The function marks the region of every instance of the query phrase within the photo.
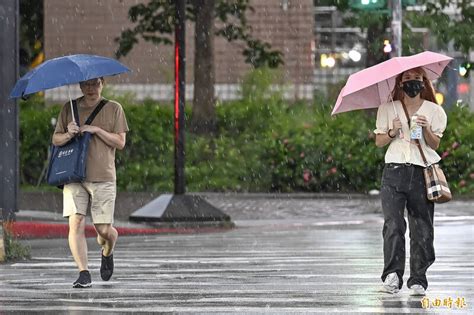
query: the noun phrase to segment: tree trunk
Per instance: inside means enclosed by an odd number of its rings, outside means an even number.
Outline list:
[[[366,67],[372,66],[386,60],[383,51],[383,43],[385,31],[388,26],[388,19],[384,19],[378,23],[370,24],[367,30],[366,51],[367,52],[366,57]]]
[[[215,77],[214,56],[214,18],[215,0],[194,0],[196,12],[195,34],[194,91],[192,113],[190,128],[191,132],[198,134],[211,135],[215,133],[216,129],[216,120],[214,90]]]

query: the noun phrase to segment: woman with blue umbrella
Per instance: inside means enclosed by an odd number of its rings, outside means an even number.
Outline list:
[[[87,152],[85,177],[82,181],[66,182],[63,187],[63,216],[68,218],[69,224],[68,240],[70,249],[79,270],[79,277],[73,284],[74,289],[91,287],[91,277],[88,266],[88,255],[85,231],[85,218],[89,210],[97,233],[97,240],[101,248],[101,265],[100,272],[102,280],[107,281],[111,278],[114,268],[113,251],[119,234],[113,226],[114,211],[116,195],[115,153],[117,149],[122,150],[125,146],[128,127],[124,111],[119,103],[103,99],[104,76],[126,72],[130,70],[115,60],[105,57],[89,55],[72,55],[48,60],[22,77],[14,87],[10,97],[20,97],[40,91],[61,86],[79,83],[83,96],[75,100],[69,99],[60,112],[52,139],[53,145],[60,147],[65,145],[84,134],[88,134],[90,138]]]
[[[53,144],[57,146],[64,145],[77,135],[88,132],[93,135],[87,152],[86,177],[83,182],[66,184],[63,189],[63,216],[69,219],[69,234],[68,239],[71,252],[80,272],[79,278],[72,285],[77,288],[91,286],[91,278],[88,268],[87,246],[85,234],[85,218],[89,209],[98,235],[97,240],[102,247],[102,258],[100,274],[104,281],[108,281],[113,274],[113,251],[118,235],[117,230],[112,226],[113,221],[116,193],[115,151],[123,149],[125,145],[128,128],[124,112],[120,104],[103,99],[101,95],[104,84],[103,77],[80,82],[80,86],[83,96],[75,101],[80,120],[75,123],[69,104],[65,104],[59,116],[53,138]],[[101,102],[106,102],[90,125],[85,124],[85,120]]]

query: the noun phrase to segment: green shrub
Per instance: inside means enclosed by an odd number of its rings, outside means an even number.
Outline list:
[[[54,129],[51,119],[57,119],[60,110],[60,106],[46,108],[42,100],[36,97],[26,101],[22,101],[20,105],[20,174],[21,184],[26,185],[36,185],[39,180],[42,173],[46,168],[49,147]]]
[[[14,237],[10,231],[4,231],[4,240],[6,259],[7,261],[22,260],[31,259],[31,249],[29,245],[24,245],[15,237]]]
[[[332,105],[318,99],[312,105],[304,102],[291,103],[284,101],[280,95],[271,93],[269,81],[262,79],[263,83],[258,89],[244,88],[242,100],[219,104],[216,109],[218,124],[218,133],[214,138],[186,134],[185,145],[186,181],[187,191],[241,191],[264,192],[272,191],[351,192],[364,192],[379,188],[384,156],[386,148],[377,148],[374,143],[375,111],[358,111],[341,114],[334,117],[330,116]],[[125,150],[117,152],[117,181],[119,190],[173,192],[174,168],[173,109],[169,104],[161,104],[148,100],[139,105],[134,104],[133,98],[128,96],[120,99],[125,109],[130,129]],[[438,151],[444,157],[442,163],[454,193],[471,193],[474,189],[474,173],[473,144],[474,134],[473,113],[466,108],[456,107],[448,113],[448,126]],[[49,121],[58,115],[60,106],[45,107],[37,98],[21,104],[20,116],[21,124],[21,183],[24,187],[36,185],[45,163],[53,129]],[[269,75],[262,72],[256,76]],[[185,117],[191,116],[188,109]]]
[[[451,188],[458,193],[468,193],[472,194],[474,191],[474,145],[473,141],[474,137],[474,113],[469,110],[466,106],[459,106],[448,113],[448,127],[443,136],[439,149],[437,150],[442,157],[442,165],[445,172]]]

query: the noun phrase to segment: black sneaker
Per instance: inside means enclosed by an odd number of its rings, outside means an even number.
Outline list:
[[[92,286],[91,281],[91,276],[89,272],[90,271],[84,270],[82,272],[81,270],[79,277],[73,284],[73,288],[88,288]]]
[[[102,280],[107,281],[110,279],[113,273],[114,267],[113,254],[110,254],[112,255],[105,257],[102,252],[101,266],[100,271],[100,272]]]

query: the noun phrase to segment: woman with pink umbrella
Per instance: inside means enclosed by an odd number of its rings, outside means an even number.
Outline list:
[[[381,147],[388,146],[385,156],[385,164],[382,178],[381,197],[384,216],[383,236],[384,246],[384,268],[382,274],[382,291],[395,294],[402,288],[405,265],[405,238],[406,224],[403,210],[407,207],[410,232],[410,276],[407,283],[411,295],[424,295],[428,285],[426,271],[435,259],[433,243],[433,221],[434,203],[428,200],[427,191],[423,172],[425,167],[436,164],[441,158],[436,152],[447,123],[447,118],[443,108],[436,103],[433,86],[430,81],[439,78],[452,58],[429,50],[415,55],[392,58],[384,62],[352,74],[339,94],[331,115],[359,109],[378,108],[376,127],[376,146]]]
[[[388,146],[385,156],[385,164],[382,177],[381,198],[384,217],[383,235],[384,265],[382,276],[382,292],[396,293],[402,288],[405,265],[405,241],[406,223],[403,210],[407,209],[410,232],[410,276],[407,283],[411,295],[424,295],[428,285],[426,274],[427,270],[435,260],[433,219],[434,213],[434,203],[428,200],[426,193],[426,187],[423,170],[427,166],[439,162],[441,158],[436,152],[447,123],[447,118],[443,108],[436,103],[433,87],[425,71],[421,66],[403,72],[396,76],[394,87],[391,94],[393,100],[379,106],[377,116],[375,133],[376,137],[375,142],[378,147]]]

